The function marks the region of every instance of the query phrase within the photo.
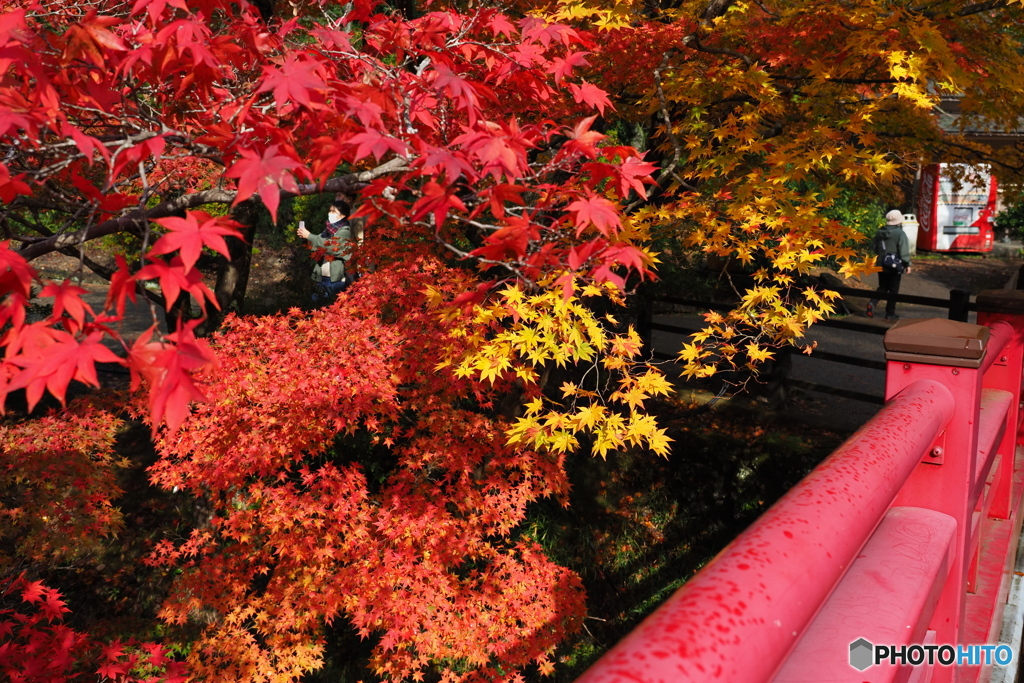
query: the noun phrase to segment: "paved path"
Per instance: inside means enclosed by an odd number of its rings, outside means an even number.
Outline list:
[[[843,355],[880,363],[884,362],[883,334],[892,325],[880,317],[866,318],[865,313],[867,299],[846,297],[845,302],[851,313],[838,319],[867,326],[872,332],[857,332],[813,325],[801,344],[817,342],[816,351]],[[798,388],[793,390],[784,412],[798,418],[844,431],[854,431],[878,411],[879,404]],[[883,370],[863,367],[822,359],[813,352],[809,355],[794,354],[790,378],[799,382],[806,382],[874,396],[879,402],[884,395],[885,375]],[[902,278],[900,293],[949,300],[948,286],[912,271]],[[917,304],[898,303],[897,312],[901,319],[947,317],[947,309]],[[684,335],[655,331],[653,337],[655,350],[675,355],[685,339]],[[654,315],[655,322],[692,328],[702,327],[703,320],[696,314]],[[862,284],[849,286],[860,289],[873,289],[877,287],[877,275],[865,276]],[[880,302],[875,313],[884,312],[884,302]],[[976,314],[972,312],[968,321],[975,322]],[[681,383],[680,387],[685,392],[688,385]]]
[[[129,345],[141,334],[156,323],[161,331],[167,333],[166,319],[161,308],[152,306],[140,295],[134,304],[131,300],[126,300],[124,318],[111,326],[114,331],[118,332]],[[97,314],[101,313],[104,309],[108,288],[108,284],[87,281],[76,283],[86,291],[82,298]],[[121,343],[109,338],[104,338],[103,344],[122,357],[126,352]],[[53,298],[35,298],[32,303],[48,306],[53,304]]]

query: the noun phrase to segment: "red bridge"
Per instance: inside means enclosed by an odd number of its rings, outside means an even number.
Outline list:
[[[1024,469],[1020,417],[1024,331],[1024,291],[987,291],[978,296],[978,325],[942,319],[906,320],[886,332],[886,406],[582,677],[579,683],[717,681],[739,682],[986,681],[1017,669],[1020,645],[998,644],[1021,530],[1020,508]]]

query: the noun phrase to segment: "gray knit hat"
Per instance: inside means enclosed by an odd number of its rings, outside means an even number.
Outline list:
[[[901,225],[903,221],[903,215],[901,211],[894,209],[886,213],[886,225]]]

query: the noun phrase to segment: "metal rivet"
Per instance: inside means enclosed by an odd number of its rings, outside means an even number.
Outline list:
[[[940,447],[935,447],[930,451],[929,455],[934,458],[940,457],[943,453],[943,449]]]
[[[1000,358],[1000,362],[1004,362],[1003,363],[1007,362],[1007,358],[1008,357],[1004,356]]]
[[[953,369],[952,372],[953,375],[957,375],[959,374],[959,370],[955,369]]]
[[[911,367],[909,363],[907,363],[903,365],[903,369],[906,370],[910,370]]]

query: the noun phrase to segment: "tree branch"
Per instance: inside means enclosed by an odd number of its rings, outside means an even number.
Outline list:
[[[683,155],[682,146],[673,130],[671,118],[668,111],[668,105],[666,96],[664,92],[661,73],[668,67],[670,52],[665,52],[660,65],[654,69],[653,73],[660,106],[659,110],[665,129],[673,148],[673,156],[670,162],[663,168],[659,178],[659,182],[673,173]]]
[[[753,60],[749,57],[737,51],[727,48],[708,47],[702,44],[697,34],[690,34],[687,41],[684,39],[683,44],[695,50],[711,54],[716,54],[730,56],[741,60],[748,66],[753,65]]]
[[[186,195],[164,202],[145,210],[137,210],[120,217],[102,222],[77,231],[59,234],[23,246],[18,252],[25,260],[31,260],[51,252],[78,245],[97,238],[126,231],[141,236],[149,221],[178,214],[184,210],[211,204],[232,204],[238,193],[232,190],[212,189]],[[281,193],[282,197],[301,196],[323,193],[353,193],[375,178],[402,170],[408,167],[406,159],[395,158],[373,169],[332,178],[321,184],[304,184],[298,186],[299,193]]]
[[[117,271],[93,260],[80,252],[80,250],[70,247],[66,247],[56,250],[66,255],[78,259],[95,274],[109,282]],[[160,307],[166,310],[166,303],[163,296],[144,287],[141,282],[136,282],[135,290],[145,298]]]
[[[981,2],[966,6],[952,12],[941,17],[946,19],[953,18],[960,18],[977,14],[995,9],[1005,8],[1009,6],[1008,0],[991,0],[987,2]],[[931,18],[935,18],[939,17],[939,12],[926,12],[922,15]]]
[[[706,9],[702,16],[703,21],[710,21],[725,14],[729,7],[733,4],[734,0],[710,0]]]

